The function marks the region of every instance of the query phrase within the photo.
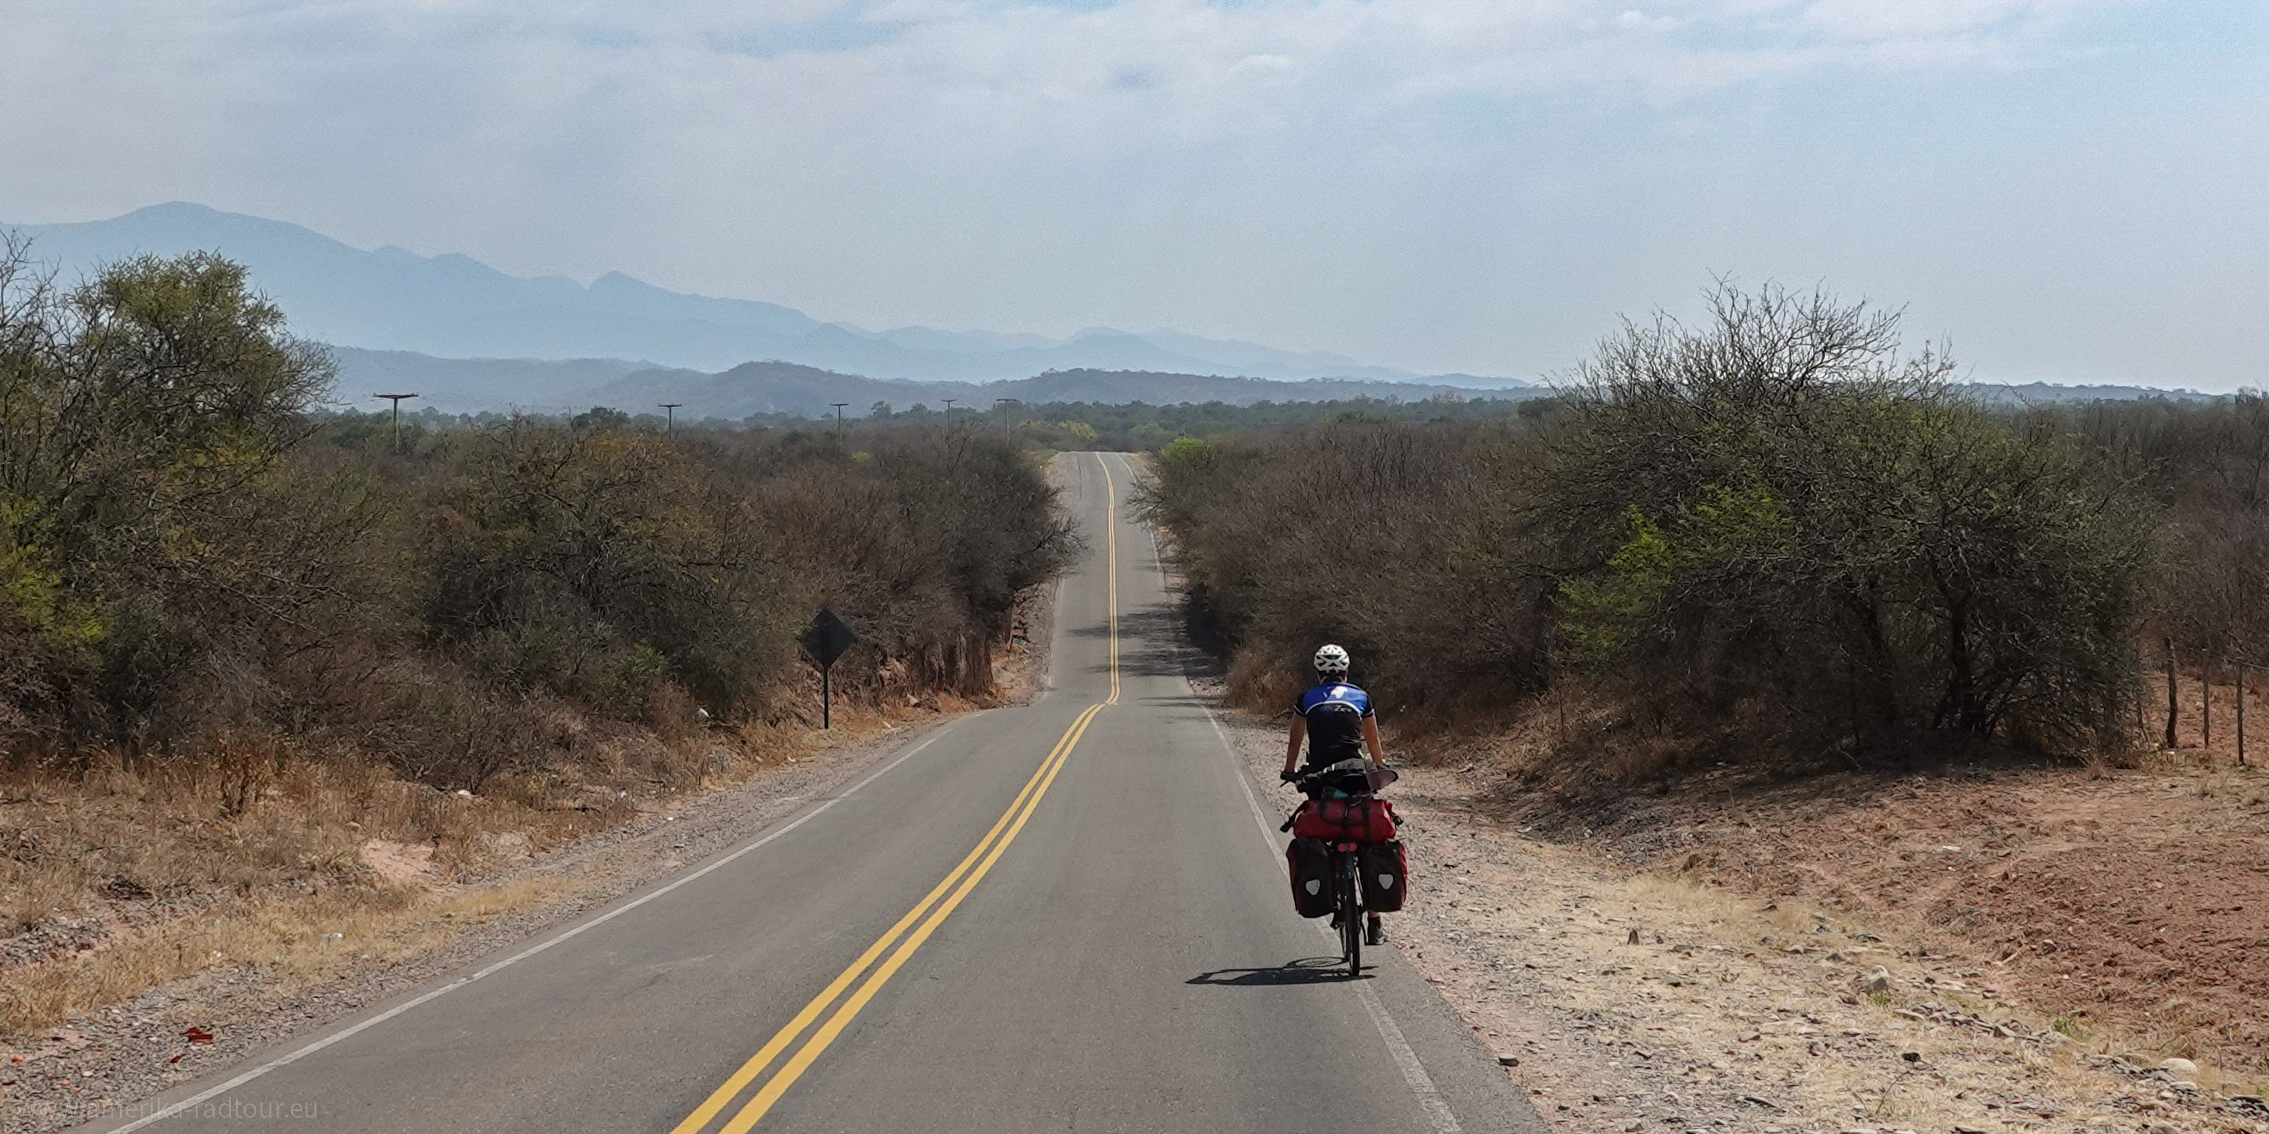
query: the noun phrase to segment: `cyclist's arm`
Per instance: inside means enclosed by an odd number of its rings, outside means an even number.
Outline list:
[[[1296,770],[1306,736],[1306,719],[1296,713],[1293,717],[1289,729],[1287,751],[1284,763],[1283,772],[1288,775]]]
[[[1375,716],[1366,714],[1363,718],[1362,727],[1363,741],[1370,757],[1375,762],[1384,763],[1383,749]]]

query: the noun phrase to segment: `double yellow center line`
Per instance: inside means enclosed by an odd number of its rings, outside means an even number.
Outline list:
[[[1105,707],[1118,703],[1120,693],[1115,494],[1108,467],[1098,453],[1107,495],[1106,509],[1110,692],[1106,701],[1089,706],[1076,718],[996,823],[940,883],[875,941],[670,1132],[692,1134],[704,1130],[768,1070],[781,1055],[802,1039],[801,1047],[721,1127],[718,1134],[744,1134],[760,1120],[979,883],[1021,831],[1093,719]],[[805,1033],[824,1016],[826,1020],[807,1037]]]

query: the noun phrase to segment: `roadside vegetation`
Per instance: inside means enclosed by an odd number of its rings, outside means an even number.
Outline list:
[[[82,949],[124,957],[122,928],[194,916],[206,929],[237,915],[282,925],[279,900],[402,906],[378,861],[395,852],[440,876],[617,822],[649,797],[740,777],[763,760],[798,751],[818,711],[816,681],[796,638],[823,605],[846,619],[859,639],[833,672],[837,697],[873,712],[993,697],[996,655],[1016,637],[1019,603],[1068,564],[1077,539],[1035,461],[992,430],[938,425],[850,435],[815,428],[657,431],[613,412],[392,432],[386,417],[322,412],[334,370],[324,349],[295,339],[234,263],[204,255],[120,262],[77,288],[57,288],[13,249],[0,262],[0,933],[1,1023],[29,1028],[224,955],[160,939],[162,960],[72,965]]]
[[[1364,679],[1410,731],[1501,727],[1542,713],[1557,726],[1528,756],[1533,773],[1563,784],[1629,784],[1690,767],[1846,768],[1987,744],[2118,762],[2139,749],[2162,636],[2194,658],[2263,658],[2262,589],[2269,580],[2269,414],[2257,394],[2184,405],[2152,401],[2031,409],[1987,408],[1955,389],[1956,364],[1939,349],[1903,350],[1895,313],[1770,287],[1718,290],[1707,322],[1629,325],[1569,374],[1558,397],[1493,421],[1305,425],[1164,445],[1155,462],[1148,504],[1179,552],[1193,618],[1228,657],[1233,697],[1258,708],[1286,701],[1315,642],[1335,639],[1357,652]]]
[[[1892,315],[1827,297],[1770,289],[1718,292],[1708,321],[1627,326],[1522,413],[1485,421],[1309,423],[1170,441],[1153,458],[1146,503],[1181,574],[1189,625],[1223,662],[1226,699],[1251,710],[1245,747],[1257,770],[1281,759],[1282,729],[1262,723],[1293,698],[1317,642],[1344,643],[1388,722],[1390,750],[1420,765],[1397,789],[1414,822],[1412,910],[1398,943],[1484,1034],[1521,1042],[1515,1075],[1571,1129],[1983,1129],[2062,1117],[2078,1129],[2217,1130],[2258,1127],[2269,1036],[2258,1023],[2269,839],[2260,666],[2269,659],[2269,402],[2259,394],[2036,407],[1979,404],[1960,392],[1943,349],[1903,350]],[[2253,732],[2239,749],[2241,673]]]

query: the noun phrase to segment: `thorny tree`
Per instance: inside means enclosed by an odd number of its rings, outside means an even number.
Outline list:
[[[1573,421],[1550,464],[1539,513],[1566,578],[1559,597],[1570,657],[1581,664],[1630,673],[1687,711],[1719,716],[1759,708],[1783,722],[1843,720],[1856,740],[1891,739],[1929,728],[2052,746],[2121,745],[2135,690],[2134,652],[2155,535],[2141,496],[2109,460],[2046,420],[1997,419],[1947,386],[1954,365],[1940,349],[1900,355],[1897,314],[1769,286],[1750,294],[1725,285],[1712,296],[1710,324],[1692,329],[1664,316],[1609,341],[1576,372]]]

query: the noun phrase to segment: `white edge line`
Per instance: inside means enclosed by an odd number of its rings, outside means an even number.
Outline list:
[[[1357,983],[1354,991],[1375,1026],[1413,1095],[1437,1134],[1462,1134],[1462,1127],[1425,1070],[1423,1064],[1382,1002],[1367,984]],[[1273,831],[1234,746],[1210,707],[1200,706],[1232,762],[1232,771],[1243,791],[1264,841],[1273,854],[1276,848]],[[1337,940],[1332,931],[1317,922],[1317,929],[1328,939]],[[1274,856],[1280,871],[1289,871],[1281,856]]]
[[[1415,1052],[1409,1045],[1395,1021],[1370,987],[1358,984],[1356,994],[1367,1010],[1414,1096],[1439,1134],[1461,1134],[1462,1128],[1450,1108],[1440,1095]]]
[[[922,752],[966,717],[947,722],[924,741],[844,791],[818,805],[792,821],[728,855],[522,951],[427,992],[411,1000],[317,1040],[186,1099],[112,1130],[111,1134],[126,1134],[183,1112],[310,1055],[565,942],[724,867],[796,829]]]

